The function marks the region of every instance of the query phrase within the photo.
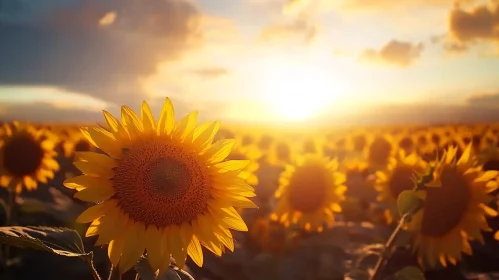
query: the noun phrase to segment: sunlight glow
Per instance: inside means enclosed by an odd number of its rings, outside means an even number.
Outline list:
[[[316,67],[282,65],[278,68],[273,69],[266,73],[264,85],[265,99],[273,109],[275,116],[284,120],[297,121],[305,120],[317,116],[333,102],[340,99],[346,87],[339,81],[335,81],[333,76],[327,70]]]

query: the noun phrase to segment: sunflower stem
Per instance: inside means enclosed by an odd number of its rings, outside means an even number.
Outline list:
[[[381,280],[383,277],[385,267],[389,259],[394,248],[393,248],[396,244],[397,237],[399,237],[399,233],[402,231],[403,227],[406,223],[419,208],[420,207],[415,207],[406,213],[400,220],[397,226],[390,236],[388,240],[384,246],[384,251],[380,255],[374,269],[374,272],[370,280]]]
[[[92,275],[95,280],[101,280],[101,278],[96,269],[94,265],[93,258],[93,252],[90,252],[90,254],[86,260],[85,260],[87,264],[88,264],[91,271]]]
[[[8,194],[7,209],[5,225],[7,226],[11,226],[15,221],[16,217],[16,201],[17,197],[16,186],[15,184],[11,182],[7,188]],[[3,257],[4,261],[8,262],[10,258],[10,246],[5,244]]]
[[[108,280],[121,280],[121,276],[117,267],[111,266],[111,269],[109,275]]]

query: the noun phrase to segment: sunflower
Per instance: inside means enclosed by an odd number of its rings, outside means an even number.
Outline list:
[[[191,113],[175,124],[173,105],[167,97],[162,108],[159,122],[155,121],[146,102],[142,102],[141,119],[128,106],[122,106],[120,121],[104,110],[104,115],[109,128],[82,127],[82,132],[89,141],[107,154],[78,151],[75,166],[85,174],[65,180],[65,186],[78,191],[74,197],[84,201],[99,203],[86,210],[77,218],[78,222],[91,224],[85,236],[99,235],[96,245],[108,244],[108,255],[113,266],[123,273],[130,269],[146,250],[149,263],[154,270],[164,271],[170,263],[170,253],[180,268],[184,266],[188,254],[199,267],[203,262],[202,245],[219,257],[224,251],[224,246],[232,251],[234,244],[230,229],[247,231],[246,225],[234,207],[248,208],[257,206],[247,198],[254,196],[254,189],[245,182],[241,170],[247,166],[248,161],[224,161],[235,144],[235,140],[221,140],[212,144],[220,122],[208,122],[196,127],[197,112]]]
[[[42,129],[36,129],[28,124],[21,124],[15,121],[12,125],[4,124],[0,129],[0,185],[4,187],[14,186],[17,193],[21,193],[23,185],[28,190],[36,190],[38,182],[45,183],[54,178],[54,172],[58,171],[60,167],[55,158],[57,154],[54,150],[57,139],[51,134]]]
[[[320,153],[323,151],[321,150],[322,144],[322,139],[321,139],[317,137],[313,138],[311,137],[306,139],[301,143],[301,147],[300,152],[303,153]]]
[[[444,266],[449,262],[454,264],[462,258],[462,252],[469,254],[473,253],[468,240],[477,240],[484,243],[481,231],[491,231],[486,220],[486,216],[496,216],[497,212],[485,205],[493,199],[488,193],[497,188],[497,183],[493,179],[497,177],[498,171],[483,171],[481,166],[475,166],[475,158],[471,152],[472,148],[471,143],[465,149],[458,161],[456,156],[457,148],[452,147],[445,151],[441,158],[434,165],[433,181],[427,184],[424,190],[417,191],[417,195],[424,201],[421,208],[413,217],[407,228],[414,233],[413,250],[417,251],[420,262],[433,267],[439,262]]]
[[[415,153],[408,154],[403,150],[399,150],[398,155],[390,158],[386,169],[376,172],[376,178],[375,187],[379,193],[377,200],[387,202],[388,210],[387,208],[384,214],[389,224],[399,217],[397,206],[397,200],[400,193],[405,190],[410,190],[414,188],[414,184],[413,179],[416,174],[422,174],[427,168],[427,163],[423,160]]]
[[[263,155],[255,144],[249,145],[244,146],[236,144],[233,148],[231,153],[227,159],[232,160],[250,160],[249,164],[242,170],[247,173],[247,177],[246,182],[251,185],[255,186],[259,183],[258,177],[255,172],[260,168],[258,161]]]
[[[293,156],[293,152],[292,143],[283,141],[281,140],[282,141],[277,141],[273,143],[272,147],[269,150],[267,157],[267,162],[272,165],[280,166],[284,166],[290,162],[292,161]]]
[[[388,159],[394,154],[393,141],[394,141],[392,136],[388,134],[381,134],[375,137],[374,137],[365,155],[368,161],[371,168],[375,170],[381,169],[385,167],[388,162]]]
[[[338,172],[338,161],[329,159],[320,155],[308,154],[298,159],[295,166],[288,165],[285,170],[281,173],[279,187],[275,195],[278,200],[274,213],[271,216],[273,220],[278,220],[286,226],[294,224],[308,231],[322,231],[324,222],[330,227],[334,221],[334,212],[341,212],[340,202],[344,199],[344,194],[347,188],[344,184],[346,177],[343,173]]]
[[[282,226],[281,224],[268,219],[268,217],[256,217],[249,228],[248,236],[250,244],[255,248],[257,252],[266,252],[271,253],[275,255],[280,255],[284,254],[287,248],[286,247],[290,245],[289,242],[292,241],[292,236],[290,231]]]
[[[63,151],[65,157],[69,158],[73,156],[74,152],[83,151],[91,151],[95,150],[91,143],[87,140],[79,130],[74,128],[68,128],[63,135],[63,138],[61,142]]]

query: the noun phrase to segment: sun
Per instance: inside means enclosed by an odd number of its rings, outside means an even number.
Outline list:
[[[318,66],[298,65],[281,65],[266,70],[264,86],[264,97],[270,106],[273,115],[281,120],[300,121],[316,117],[320,114],[342,96],[344,87],[338,81],[334,81],[334,77],[328,70]]]

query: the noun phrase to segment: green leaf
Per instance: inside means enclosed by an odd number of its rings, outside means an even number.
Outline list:
[[[418,267],[412,266],[407,266],[394,274],[384,279],[387,280],[425,280],[425,278],[424,274]]]
[[[0,243],[4,243],[13,246],[23,248],[29,248],[41,251],[50,252],[59,255],[69,257],[79,257],[87,261],[90,254],[85,252],[82,240],[79,234],[74,230],[66,228],[43,227],[31,226],[26,227],[16,226],[11,226],[9,227],[0,227]]]
[[[397,200],[397,205],[400,216],[404,216],[407,213],[412,209],[417,206],[420,201],[415,192],[411,190],[405,190],[400,193]]]

